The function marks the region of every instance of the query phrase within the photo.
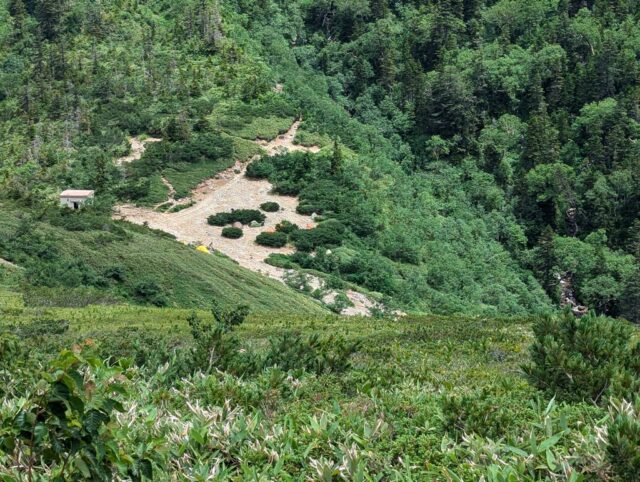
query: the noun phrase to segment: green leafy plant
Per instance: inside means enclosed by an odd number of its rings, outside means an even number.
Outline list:
[[[123,402],[127,395],[128,374],[125,363],[108,367],[88,352],[72,351],[67,350],[51,363],[51,367],[24,398],[13,400],[0,428],[0,465],[7,476],[22,474],[28,480],[77,480],[81,478],[96,480],[110,480],[116,474],[138,480],[143,477],[152,478],[152,460],[145,453],[129,454],[122,451],[114,423],[116,411],[123,411]]]

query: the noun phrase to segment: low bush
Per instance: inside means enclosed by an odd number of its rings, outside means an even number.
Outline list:
[[[166,295],[156,281],[152,280],[140,280],[134,287],[134,295],[141,301],[158,306],[166,306],[168,302]]]
[[[221,235],[226,238],[233,239],[238,239],[242,237],[243,235],[243,230],[239,228],[235,227],[226,227],[222,229]]]
[[[317,213],[317,208],[315,205],[309,204],[304,204],[300,203],[296,208],[297,213],[302,215],[309,216],[315,213]]]
[[[275,212],[279,211],[280,207],[280,205],[276,202],[265,202],[260,205],[260,207],[263,211],[268,212]]]
[[[190,353],[190,360],[188,366],[183,368],[193,373],[198,372],[209,373],[215,369],[226,370],[236,373],[242,373],[254,370],[254,358],[250,353],[240,350],[240,342],[234,332],[235,328],[244,322],[250,308],[244,305],[228,308],[214,302],[212,310],[214,322],[206,322],[198,317],[194,311],[187,319],[195,345]]]
[[[209,225],[218,226],[224,226],[228,224],[232,224],[234,222],[232,218],[231,213],[226,212],[223,212],[212,215],[210,215],[207,220]]]
[[[284,254],[278,253],[271,253],[265,260],[266,263],[273,266],[285,269],[294,269],[298,266],[293,262],[292,262],[289,256]]]
[[[270,339],[270,348],[264,362],[266,367],[276,366],[285,371],[303,369],[308,372],[320,375],[328,373],[342,373],[351,367],[351,356],[360,349],[361,343],[357,341],[347,341],[343,337],[331,335],[324,337],[314,334],[304,337],[300,334],[295,332],[287,332]]]
[[[610,396],[630,399],[640,388],[640,364],[637,360],[637,356],[640,352],[639,342],[634,339],[634,327],[626,322],[592,314],[577,319],[568,311],[561,316],[547,316],[540,319],[534,326],[535,340],[531,350],[532,363],[523,367],[532,383],[550,396],[569,401],[589,401],[600,404]]]
[[[309,252],[321,246],[326,247],[332,247],[339,246],[346,235],[346,227],[341,222],[334,220],[329,220],[320,224],[315,228],[308,230],[298,230],[292,233],[292,240],[296,247],[301,251]]]
[[[281,232],[275,231],[277,232],[263,232],[259,234],[256,238],[256,242],[260,245],[264,246],[277,248],[284,247],[287,243],[288,238],[286,234]]]
[[[247,225],[254,221],[261,223],[265,222],[266,216],[258,210],[248,209],[239,209],[228,212],[221,212],[208,217],[208,224],[215,226],[224,226],[235,222],[239,222],[242,224]]]
[[[274,169],[272,164],[268,158],[262,158],[251,163],[247,166],[246,173],[246,177],[252,179],[264,179],[268,178],[273,173]]]
[[[448,395],[443,398],[441,403],[444,429],[455,439],[460,439],[466,434],[474,433],[483,437],[498,439],[519,423],[525,427],[527,423],[525,414],[530,408],[526,406],[514,405],[512,396],[496,394],[484,389],[478,393],[459,395]]]
[[[275,228],[277,232],[282,232],[286,234],[290,234],[295,231],[299,229],[298,225],[297,225],[286,220],[283,220],[283,221],[277,224]]]

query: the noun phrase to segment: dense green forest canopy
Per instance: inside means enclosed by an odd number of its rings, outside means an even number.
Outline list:
[[[96,189],[107,206],[119,199],[151,204],[166,196],[158,173],[195,176],[207,161],[222,166],[248,154],[246,141],[302,115],[300,141],[328,145],[317,157],[286,156],[265,162],[261,176],[271,178],[281,192],[300,194],[301,208],[341,222],[339,246],[315,246],[315,257],[301,251],[287,261],[291,265],[319,271],[382,293],[401,306],[438,312],[513,313],[545,311],[560,300],[559,274],[571,283],[579,301],[602,312],[638,320],[640,233],[639,95],[640,9],[636,1],[500,0],[393,1],[389,0],[251,1],[167,1],[3,0],[0,4],[0,177],[4,195],[30,210],[53,200],[59,189],[70,186]],[[122,175],[111,160],[128,152],[127,135],[160,135],[164,140]],[[22,254],[2,244],[3,255],[17,260]]]

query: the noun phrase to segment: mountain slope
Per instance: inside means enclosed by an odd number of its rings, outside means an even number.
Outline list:
[[[79,230],[82,222],[90,224],[96,221],[86,213],[71,217],[78,225],[72,227],[68,218],[43,214],[39,220],[33,220],[22,216],[19,207],[3,201],[0,212],[0,256],[24,268],[22,285],[27,301],[32,304],[74,306],[99,302],[115,303],[124,301],[188,307],[203,307],[215,300],[227,305],[248,304],[253,311],[297,312],[323,313],[323,309],[312,299],[297,293],[281,283],[244,269],[230,259],[218,255],[202,253],[175,241],[170,236],[143,228],[98,217],[99,229]]]

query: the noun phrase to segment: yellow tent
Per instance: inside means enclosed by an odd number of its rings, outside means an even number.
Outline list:
[[[207,247],[203,245],[199,245],[196,249],[198,251],[205,253],[210,254],[210,253]]]

